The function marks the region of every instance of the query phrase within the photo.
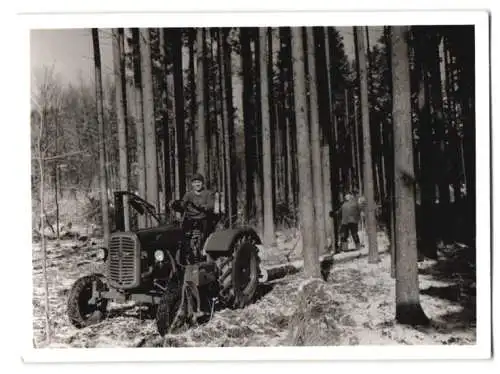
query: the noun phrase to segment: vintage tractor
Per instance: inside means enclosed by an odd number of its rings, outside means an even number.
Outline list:
[[[105,264],[105,274],[95,273],[81,277],[73,285],[69,293],[67,313],[72,324],[79,329],[104,320],[107,316],[109,302],[123,303],[131,300],[146,306],[156,319],[158,332],[163,336],[181,325],[189,324],[213,314],[216,302],[221,307],[241,308],[251,303],[255,298],[260,276],[260,261],[258,250],[261,241],[256,231],[249,227],[215,230],[216,215],[209,223],[210,228],[206,239],[200,230],[195,227],[188,235],[182,228],[182,222],[161,222],[153,206],[136,195],[125,191],[114,192],[115,214],[115,227],[105,248],[101,248],[98,256]],[[157,222],[156,226],[129,232],[124,231],[124,221],[123,198],[126,194],[130,206],[140,214],[152,216]],[[173,209],[179,211],[182,203],[172,204]],[[190,251],[196,255],[189,256]]]

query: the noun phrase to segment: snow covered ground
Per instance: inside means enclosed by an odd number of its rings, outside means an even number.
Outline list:
[[[316,311],[321,317],[322,335],[320,341],[304,340],[300,342],[295,341],[293,331],[299,320],[304,293],[299,290],[304,281],[299,273],[266,284],[261,287],[259,300],[242,310],[219,310],[210,321],[179,333],[162,338],[156,332],[155,321],[146,317],[140,307],[132,304],[122,305],[111,305],[111,317],[99,324],[79,330],[70,325],[66,315],[66,302],[69,289],[77,278],[94,270],[97,246],[77,246],[75,242],[63,241],[58,249],[50,242],[48,249],[48,270],[50,310],[53,334],[51,347],[98,347],[225,346],[275,346],[295,344],[311,345],[402,344],[474,344],[476,339],[475,318],[475,282],[457,273],[444,278],[439,271],[440,262],[425,262],[419,264],[420,270],[421,305],[432,322],[430,327],[417,329],[395,323],[395,281],[390,276],[390,256],[382,253],[379,264],[368,264],[367,259],[362,257],[334,265],[328,281],[323,286],[320,298],[312,301],[318,305]],[[33,248],[33,317],[34,341],[36,347],[46,347],[44,328],[44,292],[40,249],[36,243]],[[278,236],[278,245],[264,254],[263,264],[275,265],[289,261],[298,261],[300,253],[300,242]]]

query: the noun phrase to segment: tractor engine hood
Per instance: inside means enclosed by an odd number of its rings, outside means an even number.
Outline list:
[[[184,235],[182,229],[175,225],[162,225],[157,227],[138,230],[136,233],[139,239],[141,246],[143,250],[166,249],[175,248],[179,242],[183,240]]]

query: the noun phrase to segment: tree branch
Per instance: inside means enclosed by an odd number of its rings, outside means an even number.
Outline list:
[[[90,153],[86,153],[82,151],[76,151],[74,152],[70,152],[58,155],[47,157],[35,157],[31,158],[34,160],[38,160],[42,159],[44,161],[50,161],[59,159],[71,156],[79,155],[90,156],[92,155]]]

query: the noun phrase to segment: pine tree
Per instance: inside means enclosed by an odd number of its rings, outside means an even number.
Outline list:
[[[113,29],[112,35],[114,72],[115,78],[115,88],[118,128],[119,154],[120,189],[124,191],[129,191],[128,170],[128,158],[127,139],[128,133],[127,129],[126,112],[125,80],[124,61],[124,29]],[[127,198],[124,198],[123,206],[124,216],[124,227],[125,231],[130,231],[130,222],[128,202]]]
[[[134,94],[135,100],[136,149],[137,168],[138,180],[138,191],[141,198],[146,198],[146,167],[145,144],[145,133],[144,126],[143,103],[142,84],[141,71],[141,65],[139,35],[139,29],[132,29],[132,37],[133,59],[135,91]],[[139,215],[138,220],[138,227],[142,228],[146,227],[145,215]]]
[[[393,92],[393,113],[395,166],[396,236],[396,320],[401,323],[414,325],[425,324],[430,322],[420,306],[417,261],[417,249],[416,236],[414,176],[410,89],[410,75],[407,38],[407,27],[392,27],[392,70]]]
[[[306,92],[306,75],[304,59],[303,40],[303,30],[299,27],[293,27],[291,30],[291,38],[293,65],[294,97],[296,124],[297,149],[299,184],[299,207],[300,227],[303,243],[304,271],[306,277],[320,277],[319,252],[315,242],[314,231],[314,215],[312,178],[309,127],[307,115]]]
[[[354,27],[354,31],[358,65],[358,75],[360,91],[360,98],[361,116],[363,132],[363,139],[364,171],[363,175],[364,183],[364,194],[366,198],[366,217],[369,253],[369,263],[377,263],[379,260],[377,240],[377,229],[375,215],[375,207],[374,192],[373,175],[372,152],[370,131],[367,77],[366,53],[364,45],[363,27]]]
[[[154,206],[159,211],[158,173],[157,160],[156,132],[154,99],[153,86],[153,78],[151,60],[150,30],[147,28],[141,28],[139,41],[140,45],[141,65],[141,77],[143,100],[143,111],[144,123],[145,145],[146,175],[146,200]]]
[[[316,245],[321,254],[326,248],[326,238],[324,212],[323,185],[320,134],[318,100],[318,94],[316,68],[315,43],[313,29],[312,27],[306,27],[306,35],[309,85],[310,109],[311,144],[312,158],[312,167],[315,221]]]
[[[196,166],[198,171],[203,175],[208,178],[207,145],[206,114],[206,100],[207,94],[205,91],[206,84],[205,73],[205,29],[199,28],[196,32],[196,57],[197,61],[196,82],[197,121],[196,133],[195,137],[197,160]]]
[[[95,70],[96,101],[97,105],[97,118],[99,133],[99,171],[100,190],[101,206],[103,231],[103,235],[105,246],[109,241],[110,232],[109,217],[109,206],[107,190],[107,180],[105,160],[105,130],[103,110],[103,97],[102,80],[101,59],[98,29],[92,28],[92,34]]]
[[[268,28],[259,28],[260,66],[261,109],[262,117],[262,137],[263,177],[263,202],[264,224],[264,243],[266,247],[272,246],[274,239],[273,195],[272,159],[271,142],[271,128],[269,98],[269,87],[268,64],[268,59],[273,57],[268,55]]]

